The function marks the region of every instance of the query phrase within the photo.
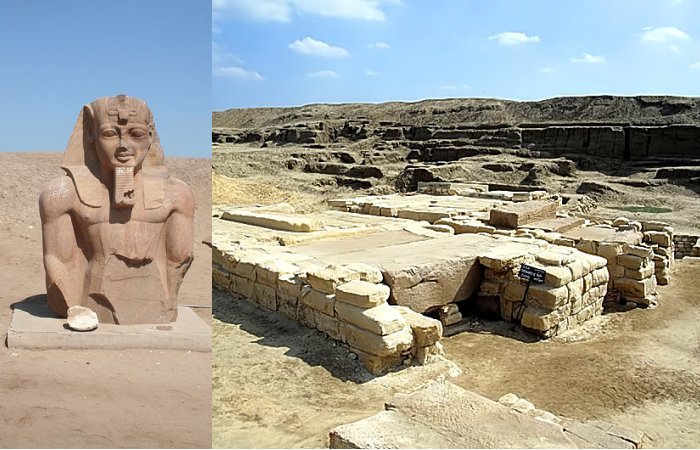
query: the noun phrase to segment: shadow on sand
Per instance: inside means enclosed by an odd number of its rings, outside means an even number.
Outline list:
[[[239,326],[244,331],[256,337],[255,344],[278,348],[287,348],[285,355],[301,359],[310,366],[321,366],[337,379],[360,384],[373,380],[375,376],[368,372],[358,360],[354,359],[346,345],[327,337],[324,333],[303,326],[278,312],[263,310],[235,295],[212,289],[213,318],[222,322]],[[216,334],[212,337],[216,341]]]

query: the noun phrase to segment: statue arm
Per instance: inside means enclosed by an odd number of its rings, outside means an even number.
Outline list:
[[[178,180],[172,180],[173,209],[166,224],[166,246],[168,283],[170,295],[176,297],[182,280],[190,266],[193,259],[194,241],[194,196],[192,190],[184,183]]]
[[[39,201],[42,229],[44,263],[46,274],[46,282],[49,305],[59,315],[65,316],[69,307],[81,304],[82,288],[82,280],[75,280],[79,276],[80,254],[70,212],[76,195],[72,180],[68,177],[63,177],[51,182],[42,189]]]

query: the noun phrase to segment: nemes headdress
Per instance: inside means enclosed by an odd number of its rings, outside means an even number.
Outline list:
[[[100,98],[84,106],[78,117],[64,154],[61,166],[74,181],[81,202],[90,207],[100,207],[107,188],[99,178],[100,165],[95,146],[95,139],[91,141],[85,131],[96,120],[102,121],[112,119],[123,125],[131,121],[146,124],[152,130],[152,141],[142,165],[143,172],[145,209],[155,209],[163,204],[167,190],[168,171],[164,163],[163,152],[150,109],[143,100],[123,95]]]

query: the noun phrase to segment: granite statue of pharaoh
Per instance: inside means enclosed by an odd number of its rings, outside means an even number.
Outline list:
[[[40,201],[48,305],[57,315],[68,319],[69,328],[84,331],[94,329],[99,323],[118,324],[155,324],[173,322],[177,316],[177,296],[180,285],[193,259],[193,232],[194,198],[191,189],[183,182],[169,176],[151,112],[144,101],[123,95],[98,99],[83,107],[68,143],[61,166],[67,172],[65,176],[53,180],[41,190]]]

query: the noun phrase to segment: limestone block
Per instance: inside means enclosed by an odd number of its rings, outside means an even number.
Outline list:
[[[451,302],[464,300],[477,293],[483,277],[482,266],[478,263],[476,254],[470,256],[451,259],[436,259],[427,263],[384,267],[384,282],[391,286],[391,303],[409,307],[414,310],[421,313]]]
[[[596,254],[597,252],[597,242],[594,241],[582,240],[576,244],[576,249],[585,253],[590,254]]]
[[[212,248],[212,262],[213,264],[222,265],[222,259],[223,251],[215,245]]]
[[[368,282],[373,283],[381,283],[383,280],[383,275],[380,269],[376,266],[368,264],[362,263],[351,263],[347,264],[342,265],[357,274],[356,276],[359,276],[359,280]]]
[[[583,264],[581,260],[577,260],[568,264],[567,266],[571,272],[571,276],[572,280],[575,280],[583,277],[584,275],[584,268]]]
[[[642,227],[641,222],[637,221],[630,221],[628,225],[630,227],[635,230],[635,231],[640,232],[642,231]]]
[[[597,249],[597,254],[602,257],[606,259],[610,264],[616,264],[617,256],[623,253],[622,246],[621,244],[605,242],[600,242]]]
[[[301,303],[314,309],[330,316],[334,316],[334,308],[336,299],[334,295],[318,291],[307,286],[302,288],[301,298],[300,299]]]
[[[518,267],[523,264],[531,263],[533,259],[532,255],[515,252],[509,252],[503,249],[494,249],[483,254],[478,257],[479,262],[486,267],[498,271],[502,271],[511,268]]]
[[[374,355],[382,356],[404,352],[410,348],[413,344],[413,334],[409,326],[397,332],[383,336],[380,336],[347,323],[346,328],[347,343],[351,346],[364,352]]]
[[[299,305],[297,297],[293,297],[283,293],[278,293],[277,297],[278,303],[278,311],[288,317],[294,320],[298,320],[299,310]]]
[[[594,316],[596,312],[596,310],[595,305],[589,305],[578,312],[575,316],[577,323],[582,323],[588,320]]]
[[[419,347],[427,347],[432,345],[439,341],[442,337],[443,329],[441,322],[416,312],[407,307],[397,306],[392,306],[391,308],[397,309],[403,317],[413,333],[414,337],[415,345]]]
[[[276,288],[278,283],[278,278],[285,276],[291,276],[300,271],[299,267],[291,263],[281,260],[269,260],[261,263],[255,267],[255,277],[256,283]]]
[[[615,287],[622,292],[625,299],[628,299],[627,295],[634,297],[645,298],[655,293],[656,281],[654,277],[650,277],[643,280],[636,280],[625,278],[620,281],[615,283]]]
[[[670,271],[668,268],[664,268],[664,269],[655,273],[658,285],[669,285],[671,276]]]
[[[497,400],[499,404],[504,405],[502,406],[510,407],[516,403],[520,399],[517,395],[512,393],[509,393],[502,396]]]
[[[644,266],[648,264],[649,258],[643,258],[638,256],[627,254],[623,254],[618,256],[617,261],[618,264],[623,266],[627,269],[640,269]]]
[[[514,411],[524,414],[530,413],[530,412],[535,410],[534,405],[530,402],[520,397],[511,407]]]
[[[666,228],[670,228],[669,224],[665,222],[659,221],[642,221],[642,229],[644,232],[651,231],[665,231]]]
[[[444,356],[444,350],[442,345],[440,342],[436,342],[430,346],[424,347],[420,347],[416,349],[414,361],[420,365],[426,365],[436,361],[440,357]]]
[[[566,287],[569,295],[569,299],[573,300],[577,298],[581,298],[584,292],[586,291],[584,278],[578,278],[580,279],[572,280]],[[547,307],[550,309],[555,309],[552,307]]]
[[[238,263],[238,259],[237,255],[230,253],[222,253],[221,260],[221,266],[229,272],[234,273],[236,267]]]
[[[315,311],[314,322],[315,320],[316,329],[323,332],[331,338],[342,342],[346,342],[346,324],[337,318],[330,316],[319,311]]]
[[[543,264],[550,266],[564,266],[571,263],[575,259],[571,254],[553,250],[546,250],[537,254],[536,257],[537,261]]]
[[[324,222],[297,216],[285,215],[269,213],[262,213],[240,210],[232,210],[224,212],[221,218],[225,220],[284,231],[301,232],[305,232],[318,231],[324,229]]]
[[[212,267],[212,280],[214,285],[221,290],[228,291],[231,283],[231,281],[229,277],[229,273],[224,270],[218,266],[214,265]]]
[[[234,274],[235,275],[231,275],[231,291],[244,298],[250,299],[252,300],[253,296],[254,282],[253,282],[247,278],[239,276]]]
[[[653,251],[651,247],[625,244],[622,249],[623,249],[623,253],[634,255],[643,258],[651,258],[653,255]]]
[[[256,273],[255,270],[257,264],[264,262],[264,260],[244,254],[239,258],[238,263],[235,268],[233,273],[238,276],[246,278],[254,282]]]
[[[276,288],[268,286],[259,283],[255,283],[253,291],[253,300],[260,305],[272,311],[276,311],[277,309]]]
[[[432,225],[426,225],[425,228],[433,231],[440,232],[448,234],[455,234],[455,230],[451,227],[447,225],[444,225],[434,224]]]
[[[298,305],[297,314],[297,320],[303,325],[310,328],[316,329],[316,311],[315,309],[300,302]]]
[[[383,284],[376,284],[358,280],[354,280],[347,283],[339,285],[336,290],[336,296],[338,300],[361,308],[370,308],[382,304],[389,298],[390,292],[390,288]]]
[[[530,201],[491,208],[489,215],[489,224],[496,227],[517,228],[522,225],[540,220],[549,219],[554,219],[556,216],[556,211],[559,205],[558,202],[542,201]]]
[[[625,269],[625,267],[620,265],[614,264],[616,265],[612,265],[608,266],[609,274],[611,278],[620,278],[624,277]]]
[[[592,277],[592,281],[591,285],[594,286],[606,285],[610,277],[609,271],[607,267],[603,267],[595,270],[590,273],[591,277]],[[620,265],[616,267],[621,267]]]
[[[664,247],[670,247],[672,243],[671,235],[667,234],[669,233],[654,231],[651,231],[644,233],[644,239],[654,244],[657,244]]]
[[[498,281],[488,280],[485,279],[482,283],[480,287],[480,292],[486,295],[496,295],[500,294],[503,287],[504,283]]]
[[[343,265],[331,265],[322,269],[309,271],[306,277],[309,284],[318,291],[328,294],[334,294],[337,286],[348,282],[352,280],[359,280],[360,274]]]
[[[398,212],[398,208],[394,207],[380,207],[380,216],[391,217],[397,217]]]
[[[558,325],[562,318],[559,312],[551,310],[536,307],[528,306],[524,311],[521,321],[521,325],[527,328],[538,331],[546,331]]]
[[[396,306],[390,306],[387,302],[371,308],[363,308],[341,301],[335,301],[335,315],[340,319],[353,325],[381,336],[397,332],[407,326],[406,320]]]
[[[531,284],[528,291],[526,302],[527,305],[533,305],[548,309],[554,309],[567,303],[569,296],[567,286],[553,287],[542,284],[544,285]]]
[[[623,217],[619,217],[615,219],[614,218],[612,225],[615,227],[619,227],[628,225],[630,223],[630,219]]]
[[[419,218],[418,220],[422,221],[426,221],[432,224],[438,220],[450,217],[450,216],[447,212],[431,211],[421,211],[419,214]]]
[[[554,242],[556,245],[568,247],[575,247],[576,242],[572,239],[563,237],[562,238],[556,239]]]
[[[504,321],[508,322],[517,321],[514,312],[514,305],[519,305],[518,303],[511,301],[507,300],[502,296],[500,301],[500,305],[501,317]]]
[[[625,272],[625,277],[634,280],[643,280],[652,276],[655,272],[655,267],[653,263],[648,264],[638,269],[633,269],[627,268]]]
[[[512,302],[517,302],[522,301],[525,291],[526,286],[518,282],[511,282],[506,284],[502,295],[505,300]]]
[[[546,267],[545,284],[555,287],[564,286],[572,280],[572,275],[570,270],[566,267]]]
[[[399,218],[407,219],[416,221],[420,221],[420,213],[421,212],[408,209],[402,209],[398,211],[397,216]]]
[[[367,353],[357,349],[353,348],[352,352],[356,354],[359,360],[368,371],[374,375],[382,375],[394,368],[401,366],[405,357],[400,353],[393,353],[386,355],[379,356],[377,355]]]
[[[583,258],[589,263],[591,271],[603,268],[607,266],[609,262],[605,258],[594,255],[587,255]]]
[[[298,276],[294,275],[282,275],[277,281],[277,288],[279,293],[285,295],[298,299],[300,298],[301,294],[302,287],[304,286],[304,282]]]

